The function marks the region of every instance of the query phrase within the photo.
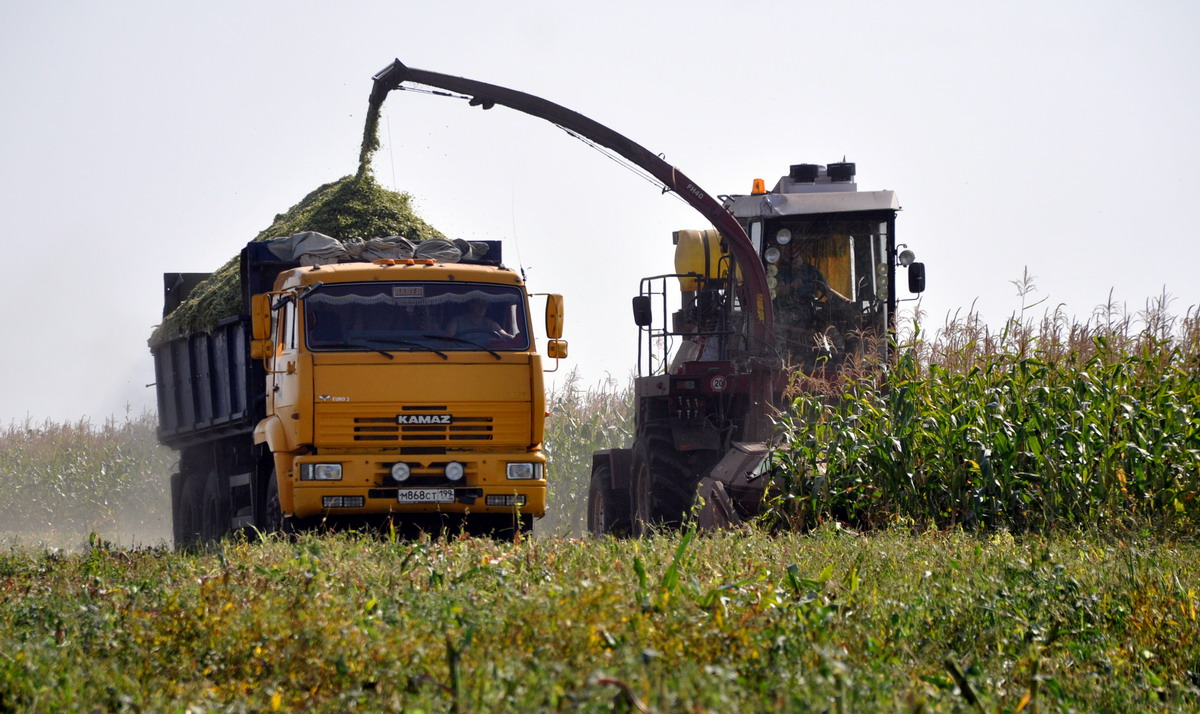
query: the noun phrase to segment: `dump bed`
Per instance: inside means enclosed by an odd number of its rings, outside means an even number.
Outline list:
[[[211,333],[198,333],[172,339],[157,346],[154,351],[159,415],[158,437],[161,442],[174,448],[182,448],[233,435],[251,432],[263,413],[263,388],[265,376],[261,365],[249,357],[250,326],[248,317],[236,316],[220,321]]]

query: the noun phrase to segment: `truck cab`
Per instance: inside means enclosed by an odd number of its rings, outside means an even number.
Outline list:
[[[253,314],[256,324],[267,326],[268,336],[255,345],[267,365],[266,416],[254,430],[254,443],[267,444],[274,455],[280,513],[300,520],[328,514],[452,513],[544,515],[546,499],[545,458],[541,448],[545,407],[541,356],[535,351],[527,297],[520,275],[503,267],[406,260],[302,267],[280,273],[266,307]]]

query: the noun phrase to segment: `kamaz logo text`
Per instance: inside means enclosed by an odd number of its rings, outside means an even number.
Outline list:
[[[452,415],[448,414],[415,414],[409,415],[403,414],[397,416],[397,423],[401,425],[448,425],[452,423]]]

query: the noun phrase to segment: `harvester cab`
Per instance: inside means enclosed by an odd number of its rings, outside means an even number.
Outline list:
[[[827,165],[794,164],[769,192],[761,180],[755,180],[751,194],[723,197],[724,204],[744,227],[763,263],[775,314],[775,343],[785,366],[809,375],[832,375],[853,364],[886,362],[897,309],[896,269],[906,269],[910,294],[924,291],[924,267],[910,250],[897,251],[895,221],[900,205],[893,191],[857,191],[855,163],[838,162]]]
[[[859,192],[854,181],[855,164],[842,162],[828,165],[797,164],[768,192],[762,179],[755,179],[750,195],[721,196],[724,205],[744,228],[765,271],[774,315],[772,350],[783,371],[830,377],[850,365],[886,361],[897,308],[896,270],[907,269],[907,291],[913,295],[924,291],[924,264],[916,262],[914,252],[895,242],[895,219],[900,207],[893,191]],[[712,370],[714,363],[727,362],[733,365],[762,352],[741,327],[741,274],[717,230],[677,230],[673,235],[676,273],[643,278],[639,296],[634,299],[634,317],[640,331],[638,368],[641,377]],[[678,296],[671,289],[677,280]],[[652,316],[663,316],[657,325]]]

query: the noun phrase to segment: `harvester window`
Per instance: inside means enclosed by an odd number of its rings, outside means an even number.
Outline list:
[[[777,336],[789,363],[805,371],[837,368],[850,357],[884,353],[888,323],[887,304],[888,293],[887,222],[812,217],[787,219],[773,222],[765,233],[769,236],[788,235],[787,242],[772,241],[764,250],[774,248],[776,261],[767,267],[775,305]]]

